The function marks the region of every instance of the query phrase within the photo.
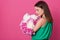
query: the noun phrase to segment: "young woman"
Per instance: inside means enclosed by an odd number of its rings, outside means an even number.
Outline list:
[[[50,13],[50,11],[46,2],[44,1],[39,1],[33,6],[35,6],[36,12],[38,15],[39,16],[41,17],[37,20],[37,23],[35,27],[33,28],[33,32],[35,32],[35,35],[32,35],[32,40],[49,40],[50,36],[52,32],[52,28],[53,22],[52,17]]]

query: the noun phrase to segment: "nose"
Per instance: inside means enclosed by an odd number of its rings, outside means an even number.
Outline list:
[[[37,10],[36,13],[38,14]]]

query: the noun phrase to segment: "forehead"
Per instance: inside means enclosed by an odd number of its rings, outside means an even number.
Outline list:
[[[35,9],[42,9],[39,7],[35,7]]]

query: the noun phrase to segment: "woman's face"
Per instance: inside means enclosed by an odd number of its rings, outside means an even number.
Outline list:
[[[39,7],[35,7],[36,13],[39,17],[40,16],[43,15],[44,11],[44,10]]]

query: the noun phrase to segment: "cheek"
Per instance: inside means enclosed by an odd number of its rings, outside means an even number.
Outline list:
[[[42,9],[41,11],[40,9],[39,14],[42,15],[43,13]]]
[[[40,10],[36,10],[36,14],[41,15],[42,15],[42,11]]]

